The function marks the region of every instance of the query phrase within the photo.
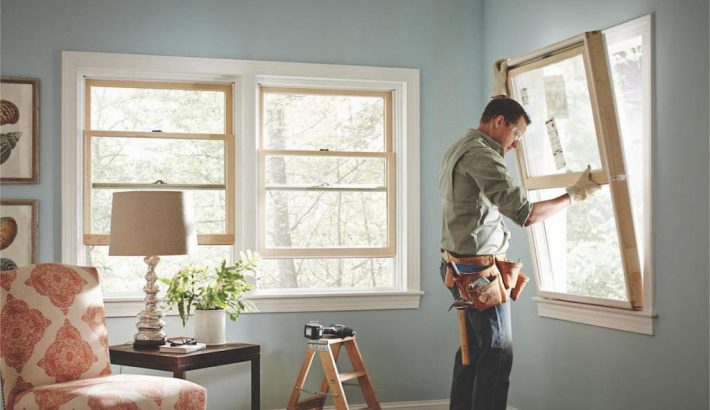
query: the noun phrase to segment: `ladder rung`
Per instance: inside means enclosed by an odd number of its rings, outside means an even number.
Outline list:
[[[307,410],[315,408],[322,408],[325,403],[325,396],[316,396],[297,402],[295,406],[295,410]]]
[[[344,381],[350,380],[364,376],[367,373],[364,371],[353,371],[351,372],[344,372],[339,374],[339,379],[340,377],[341,382]]]

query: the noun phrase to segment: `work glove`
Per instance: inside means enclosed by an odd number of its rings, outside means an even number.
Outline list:
[[[566,188],[566,190],[570,197],[571,203],[581,202],[596,192],[601,189],[601,185],[591,179],[591,166],[588,165],[583,174],[573,186]]]
[[[508,67],[508,59],[500,59],[495,62],[493,70],[494,74],[492,98],[503,97],[507,97],[508,95],[507,87]]]

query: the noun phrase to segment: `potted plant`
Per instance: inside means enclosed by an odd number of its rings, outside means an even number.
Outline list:
[[[257,263],[259,259],[258,254],[249,251],[240,253],[240,259],[230,266],[223,260],[221,264],[211,272],[207,267],[200,268],[188,267],[181,270],[170,279],[164,278],[159,279],[168,286],[165,299],[169,307],[177,306],[184,327],[192,311],[195,311],[195,337],[198,341],[210,345],[225,344],[225,316],[229,316],[232,321],[236,321],[239,315],[247,306],[244,296],[252,287],[246,280],[246,273],[255,273]]]

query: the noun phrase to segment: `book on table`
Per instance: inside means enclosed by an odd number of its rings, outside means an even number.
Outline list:
[[[169,344],[164,345],[160,346],[160,351],[170,353],[189,353],[207,348],[205,343],[197,343],[192,345],[185,345],[173,346]]]

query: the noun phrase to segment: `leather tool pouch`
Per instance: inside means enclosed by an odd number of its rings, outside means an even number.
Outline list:
[[[514,288],[517,283],[519,274],[521,269],[523,265],[521,262],[516,262],[511,260],[503,259],[496,259],[496,263],[501,274],[503,282],[505,289],[509,289]]]
[[[507,298],[497,266],[494,264],[480,271],[474,272],[461,272],[461,275],[454,280],[459,292],[461,299],[472,303],[473,307],[480,311],[484,310],[502,303],[506,302]]]

